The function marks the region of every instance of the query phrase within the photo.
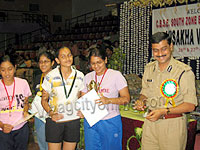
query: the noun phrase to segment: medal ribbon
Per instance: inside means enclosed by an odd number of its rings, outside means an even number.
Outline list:
[[[59,69],[62,80],[63,86],[64,86],[64,90],[66,98],[67,100],[71,92],[74,85],[77,74],[77,70],[75,73],[75,76],[72,82],[72,84],[68,93],[67,95],[67,93],[64,81],[61,71],[61,69]]]
[[[6,92],[9,102],[9,108],[11,111],[11,107],[14,99],[15,91],[15,78],[14,80],[14,84],[13,91],[12,100],[10,100],[10,98],[5,84],[2,78],[2,82],[4,86]]]
[[[102,78],[101,79],[100,83],[98,85],[97,91],[99,91],[100,86],[106,73],[108,69],[106,68],[105,72],[104,73]],[[97,84],[97,74],[95,74],[95,81]]]
[[[44,75],[42,73],[40,81],[39,91],[37,93],[38,96],[42,97],[42,89],[43,91],[42,84],[44,79]]]
[[[43,88],[42,89],[42,84],[44,76],[42,73],[40,81],[40,92],[42,92]]]

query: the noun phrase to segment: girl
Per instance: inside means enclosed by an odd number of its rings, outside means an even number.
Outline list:
[[[65,47],[62,47],[57,51],[56,62],[61,65],[59,66],[48,73],[45,77],[44,81],[42,85],[43,89],[42,101],[42,105],[45,110],[49,116],[46,120],[46,140],[48,143],[49,150],[60,150],[63,141],[63,150],[74,150],[78,141],[79,143],[80,135],[80,120],[78,116],[77,117],[77,112],[75,104],[80,94],[80,92],[84,87],[83,80],[84,74],[79,71],[73,68],[72,65],[73,61],[73,57],[71,52],[69,48]],[[49,103],[48,101],[49,98]]]
[[[32,107],[30,111],[32,113],[37,113],[35,116],[35,126],[37,139],[40,150],[48,150],[48,145],[45,138],[45,124],[46,120],[45,119],[47,114],[46,113],[41,104],[42,90],[42,84],[43,80],[47,73],[51,71],[54,64],[54,55],[49,52],[48,52],[44,51],[46,52],[41,52],[38,57],[39,63],[39,67],[42,72],[43,73],[37,76],[36,77],[34,81],[34,90],[35,88],[36,95],[32,103]]]
[[[127,83],[125,79],[120,72],[110,69],[106,68],[107,59],[106,52],[103,48],[99,47],[99,48],[92,48],[89,57],[91,67],[94,71],[88,73],[85,77],[85,87],[82,94],[83,95],[88,92],[87,86],[93,80],[98,84],[97,90],[98,94],[102,97],[95,102],[99,105],[106,105],[107,111],[108,109],[109,114],[104,118],[91,127],[90,127],[88,123],[85,119],[84,121],[85,143],[86,150],[122,150],[122,126],[121,117],[119,111],[119,105],[127,103],[130,101],[130,96],[128,90]],[[82,115],[78,113],[80,116]]]
[[[28,97],[31,96],[31,92],[28,84],[26,80],[18,78],[14,76],[16,69],[15,61],[10,57],[7,55],[5,56],[0,58],[0,72],[2,76],[2,78],[0,81],[0,114],[0,148],[3,150],[9,150],[7,149],[16,150],[26,150],[28,142],[29,130],[27,122],[24,122],[17,125],[16,122],[20,120],[24,117],[28,116]]]

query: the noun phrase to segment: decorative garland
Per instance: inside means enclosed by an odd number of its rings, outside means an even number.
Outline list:
[[[140,1],[141,0],[133,0],[135,1],[130,0],[128,3],[127,1],[120,5],[120,47],[126,55],[123,67],[123,73],[125,74],[129,74],[133,73],[138,75],[142,75],[143,74],[145,65],[150,61],[154,61],[154,58],[149,55],[150,46],[149,44],[150,24],[150,20],[152,8],[152,5],[148,5],[144,7],[139,7],[142,5],[134,5],[134,7],[131,7],[131,2],[137,3],[136,2]],[[198,57],[189,57],[179,56],[174,58],[177,59],[182,62],[186,63],[192,67],[196,77],[196,79],[200,79],[200,75],[199,71],[200,67],[200,58]],[[165,0],[165,4],[171,5],[175,0],[174,1],[170,0]],[[180,3],[189,2],[185,0],[183,0],[179,1],[179,0],[176,1]],[[151,0],[143,0],[148,2]],[[160,1],[161,0],[157,0],[157,2],[159,1],[160,4]],[[155,4],[156,0],[154,2]],[[200,0],[197,1],[200,2]]]
[[[199,70],[200,68],[200,57],[199,56],[193,57],[186,57],[182,56],[178,56],[174,58],[180,61],[185,63],[184,60],[187,59],[186,63],[194,69],[192,70],[196,72],[194,72],[195,74],[195,76],[198,81],[200,78]],[[190,63],[192,62],[191,61],[195,62],[195,65]]]
[[[130,7],[145,7],[149,5],[152,7],[154,6],[155,7],[165,7],[166,5],[171,6],[173,4],[177,5],[176,4],[178,3],[183,4],[183,3],[188,4],[189,0],[129,0],[129,3]],[[200,0],[190,0],[190,2],[195,2],[195,1],[199,3],[200,1]]]
[[[150,13],[151,9],[150,5],[146,7],[143,8],[139,7],[130,7],[129,2],[124,2],[124,4],[121,4],[120,9],[120,47],[126,55],[126,56],[123,68],[123,73],[125,74],[129,74],[133,73],[138,75],[142,75],[144,71],[144,66],[148,63],[149,53],[149,38],[150,18]]]

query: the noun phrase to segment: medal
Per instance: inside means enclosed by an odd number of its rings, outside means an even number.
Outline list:
[[[176,80],[172,79],[168,79],[166,80],[162,83],[160,87],[160,91],[162,95],[166,100],[165,105],[166,108],[170,100],[171,102],[172,100],[172,105],[173,107],[177,106],[175,104],[174,98],[177,96],[179,89],[178,82],[177,84]]]
[[[41,97],[42,96],[42,92],[40,90],[39,92],[38,90],[37,95]]]
[[[97,88],[98,90],[98,86],[97,83],[93,80],[92,79],[87,87],[88,91],[93,90],[91,89],[95,89],[96,92],[98,92]]]

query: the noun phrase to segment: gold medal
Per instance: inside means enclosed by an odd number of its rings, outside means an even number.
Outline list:
[[[97,83],[93,80],[92,79],[87,87],[89,91],[93,89],[95,89],[96,92],[98,92],[98,88]]]
[[[40,90],[39,92],[38,90],[37,95],[41,97],[42,96],[42,92]]]

